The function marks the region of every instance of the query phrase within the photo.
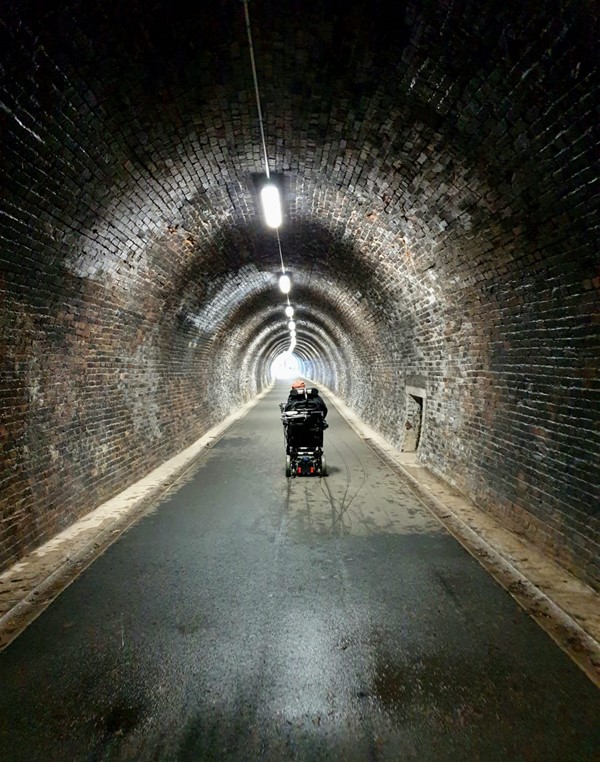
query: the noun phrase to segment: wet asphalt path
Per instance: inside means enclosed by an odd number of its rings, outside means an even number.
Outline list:
[[[277,403],[285,398],[286,386],[279,385],[204,455],[171,494],[104,553],[0,656],[0,762],[71,760],[378,760],[588,761],[600,759],[600,692],[420,504],[330,405],[325,442],[330,477],[285,479],[283,438]]]

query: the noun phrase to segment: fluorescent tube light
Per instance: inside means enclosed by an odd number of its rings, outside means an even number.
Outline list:
[[[281,225],[282,217],[279,190],[273,183],[264,185],[261,191],[261,198],[265,220],[266,224],[270,227],[277,228]]]
[[[291,281],[288,275],[284,274],[279,277],[279,287],[281,291],[285,294],[289,293],[291,288]]]

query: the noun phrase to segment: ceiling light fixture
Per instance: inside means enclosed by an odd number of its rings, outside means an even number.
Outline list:
[[[280,196],[277,186],[272,183],[268,183],[261,188],[261,198],[266,225],[272,228],[277,228],[281,225],[282,219]]]
[[[279,287],[283,294],[287,294],[291,291],[291,280],[288,274],[284,272],[279,279]]]
[[[281,270],[285,275],[285,268],[278,228],[282,220],[281,206],[278,187],[273,183],[269,181],[260,192],[266,221],[269,226],[275,228],[281,265]],[[270,179],[270,173],[261,105],[255,61],[248,5],[248,0],[243,1],[249,50],[254,86],[257,111],[264,157],[265,174],[267,181]]]
[[[261,199],[265,221],[268,226],[275,229],[281,268],[281,274],[278,281],[279,287],[283,294],[288,295],[291,290],[291,279],[285,267],[278,227],[282,224],[282,210],[279,189],[275,183],[269,182],[270,174],[263,119],[254,54],[248,5],[248,0],[243,0],[249,49],[253,78],[258,118],[263,151],[266,182],[261,189]],[[292,331],[289,352],[291,353],[296,345],[295,330],[295,323],[291,319],[287,326]],[[286,317],[293,318],[294,310],[287,296]]]

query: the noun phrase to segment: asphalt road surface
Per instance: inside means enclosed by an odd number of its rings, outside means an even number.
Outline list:
[[[433,517],[330,405],[325,443],[330,476],[286,479],[279,402],[285,399],[287,386],[278,385],[196,462],[173,491],[96,560],[22,635],[0,654],[0,761],[127,760],[374,760],[592,761],[600,760],[600,691]]]

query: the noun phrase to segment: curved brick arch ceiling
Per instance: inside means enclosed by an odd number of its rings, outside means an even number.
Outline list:
[[[426,464],[512,526],[526,532],[587,580],[598,585],[597,446],[597,256],[593,234],[598,216],[594,53],[598,25],[593,4],[561,1],[519,5],[469,0],[387,3],[252,1],[250,7],[270,166],[283,190],[285,218],[281,239],[286,265],[293,272],[299,355],[314,378],[332,388],[394,444],[404,443],[404,385],[426,388],[427,414],[419,455]],[[278,255],[275,239],[262,223],[255,194],[263,163],[241,2],[233,0],[204,4],[193,13],[184,2],[31,2],[8,0],[0,29],[3,206],[1,220],[3,398],[0,566],[14,559],[187,444],[267,384],[270,363],[288,342],[276,280]]]

